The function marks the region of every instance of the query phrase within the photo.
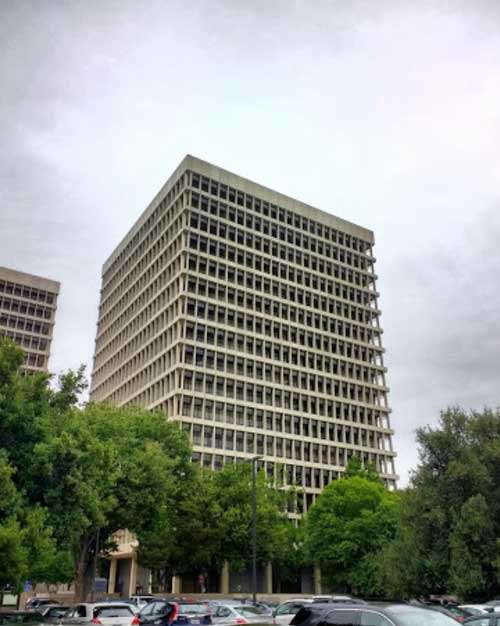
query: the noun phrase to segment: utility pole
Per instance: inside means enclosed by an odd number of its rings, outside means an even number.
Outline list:
[[[256,477],[257,461],[261,459],[261,456],[256,456],[251,459],[252,467],[252,592],[253,602],[256,603],[257,589],[257,542],[256,519]]]

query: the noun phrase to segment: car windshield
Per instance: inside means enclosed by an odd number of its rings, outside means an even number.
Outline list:
[[[399,607],[388,609],[390,613],[398,618],[398,623],[402,626],[457,626],[457,622],[453,619],[436,611],[429,610],[412,607]]]
[[[235,610],[242,614],[242,615],[253,616],[257,616],[262,615],[262,610],[257,607],[250,605],[243,605],[235,607]]]
[[[134,613],[129,607],[123,606],[107,606],[105,607],[99,607],[94,610],[94,618],[100,617],[100,618],[123,617],[127,617]]]
[[[263,605],[246,605],[245,604],[246,608],[251,608],[255,613],[259,615],[263,615],[269,613],[269,608]]]
[[[207,607],[203,604],[180,604],[179,607],[179,612],[183,614],[207,614],[208,612]]]

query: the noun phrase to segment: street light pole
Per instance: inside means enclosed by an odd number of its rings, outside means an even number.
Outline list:
[[[252,590],[253,602],[256,603],[257,587],[257,542],[256,519],[256,469],[257,461],[261,459],[261,456],[256,456],[251,459],[252,467]]]

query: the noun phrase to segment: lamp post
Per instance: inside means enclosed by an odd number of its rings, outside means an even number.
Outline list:
[[[261,456],[256,456],[251,459],[252,467],[252,590],[253,602],[256,603],[257,585],[257,542],[256,519],[256,469],[257,461],[261,459]]]

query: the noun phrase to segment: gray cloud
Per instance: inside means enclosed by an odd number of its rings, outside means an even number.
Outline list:
[[[399,470],[404,479],[417,460],[413,432],[418,425],[434,422],[440,409],[459,402],[468,408],[499,404],[500,342],[500,210],[500,117],[500,9],[497,2],[328,2],[284,1],[223,2],[47,1],[4,1],[0,10],[0,120],[2,143],[0,154],[0,263],[59,279],[63,284],[52,362],[55,371],[92,358],[101,264],[187,151],[375,230],[385,343]]]

